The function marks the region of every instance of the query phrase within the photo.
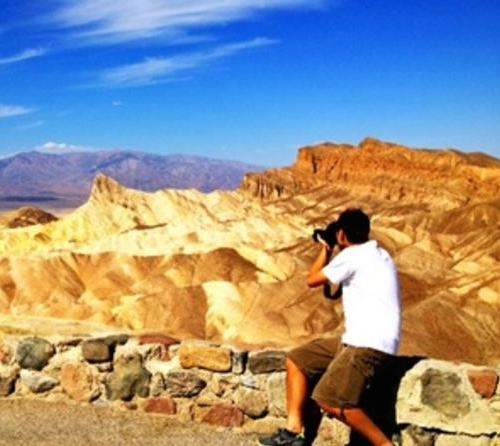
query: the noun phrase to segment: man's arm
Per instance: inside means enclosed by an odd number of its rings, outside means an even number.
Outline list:
[[[307,284],[310,288],[314,288],[329,283],[328,279],[322,271],[323,267],[327,265],[333,252],[324,245],[321,245],[321,250],[317,258],[311,267],[307,280]],[[339,284],[331,284],[331,293],[335,295],[339,288]]]

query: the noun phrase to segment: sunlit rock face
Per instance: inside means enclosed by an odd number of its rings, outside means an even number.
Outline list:
[[[347,206],[360,206],[372,216],[372,237],[392,253],[398,265],[404,298],[403,353],[482,363],[500,362],[500,161],[482,154],[465,154],[455,151],[415,150],[366,138],[359,146],[326,144],[300,149],[294,166],[247,175],[238,190],[203,193],[193,190],[160,190],[151,194],[126,188],[107,176],[96,176],[88,202],[56,221],[17,228],[0,227],[0,311],[6,314],[74,319],[135,330],[161,331],[180,338],[195,337],[254,346],[290,346],[326,333],[337,334],[342,330],[341,304],[323,299],[321,290],[306,287],[306,274],[319,249],[311,241],[312,230],[331,221]]]

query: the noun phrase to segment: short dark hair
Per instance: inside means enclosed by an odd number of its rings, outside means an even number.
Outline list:
[[[355,208],[350,208],[341,213],[337,221],[337,225],[338,229],[342,229],[344,232],[348,241],[355,244],[368,242],[370,230],[370,219],[361,209]]]

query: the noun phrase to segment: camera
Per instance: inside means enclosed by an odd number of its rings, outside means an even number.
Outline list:
[[[328,225],[325,229],[315,229],[312,236],[314,242],[325,244],[328,248],[333,249],[337,243],[336,232],[340,229],[338,223],[335,221]]]

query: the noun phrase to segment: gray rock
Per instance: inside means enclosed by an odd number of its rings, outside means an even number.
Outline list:
[[[400,433],[400,444],[403,446],[434,446],[436,434],[416,426],[409,426]]]
[[[286,353],[283,351],[277,351],[272,350],[268,351],[255,352],[249,354],[248,367],[250,371],[254,374],[269,373],[283,371],[285,370]]]
[[[251,389],[243,387],[239,387],[234,394],[234,402],[244,413],[252,418],[260,418],[266,414],[268,410],[268,399],[265,392]]]
[[[172,397],[192,397],[197,395],[205,388],[207,383],[202,379],[198,377],[195,373],[186,371],[180,371],[178,372],[170,372],[165,377],[165,389]]]
[[[286,417],[287,413],[286,392],[286,373],[282,372],[278,372],[280,373],[275,373],[269,376],[267,384],[267,393],[270,403],[269,411],[271,415],[279,417]]]
[[[151,373],[143,367],[142,356],[137,355],[121,356],[115,362],[114,367],[114,371],[108,375],[105,381],[106,393],[108,399],[112,400],[116,400],[120,399],[124,401],[130,401],[135,395],[146,398],[149,394],[149,386],[151,378]]]
[[[16,382],[19,376],[19,367],[14,365],[15,366],[10,366],[0,365],[0,397],[6,397],[10,395],[14,391]]]
[[[21,370],[21,375],[20,373],[22,383],[26,385],[33,393],[41,393],[46,392],[52,389],[59,384],[58,380],[54,378],[35,371],[27,370]]]
[[[39,338],[28,338],[19,343],[16,353],[16,357],[17,361],[22,368],[40,371],[47,365],[50,359],[55,353],[54,347],[46,340]]]
[[[441,370],[430,368],[421,377],[422,388],[421,399],[422,403],[451,418],[456,418],[467,414],[470,410],[469,398],[463,393],[460,387],[461,381],[460,377],[456,374],[451,372],[445,372]]]
[[[165,381],[162,374],[160,373],[155,373],[152,377],[151,381],[150,390],[151,395],[155,397],[159,396],[165,389]]]
[[[85,360],[91,363],[98,363],[111,361],[113,353],[112,348],[109,344],[101,340],[89,340],[83,342],[81,346],[83,356]]]

